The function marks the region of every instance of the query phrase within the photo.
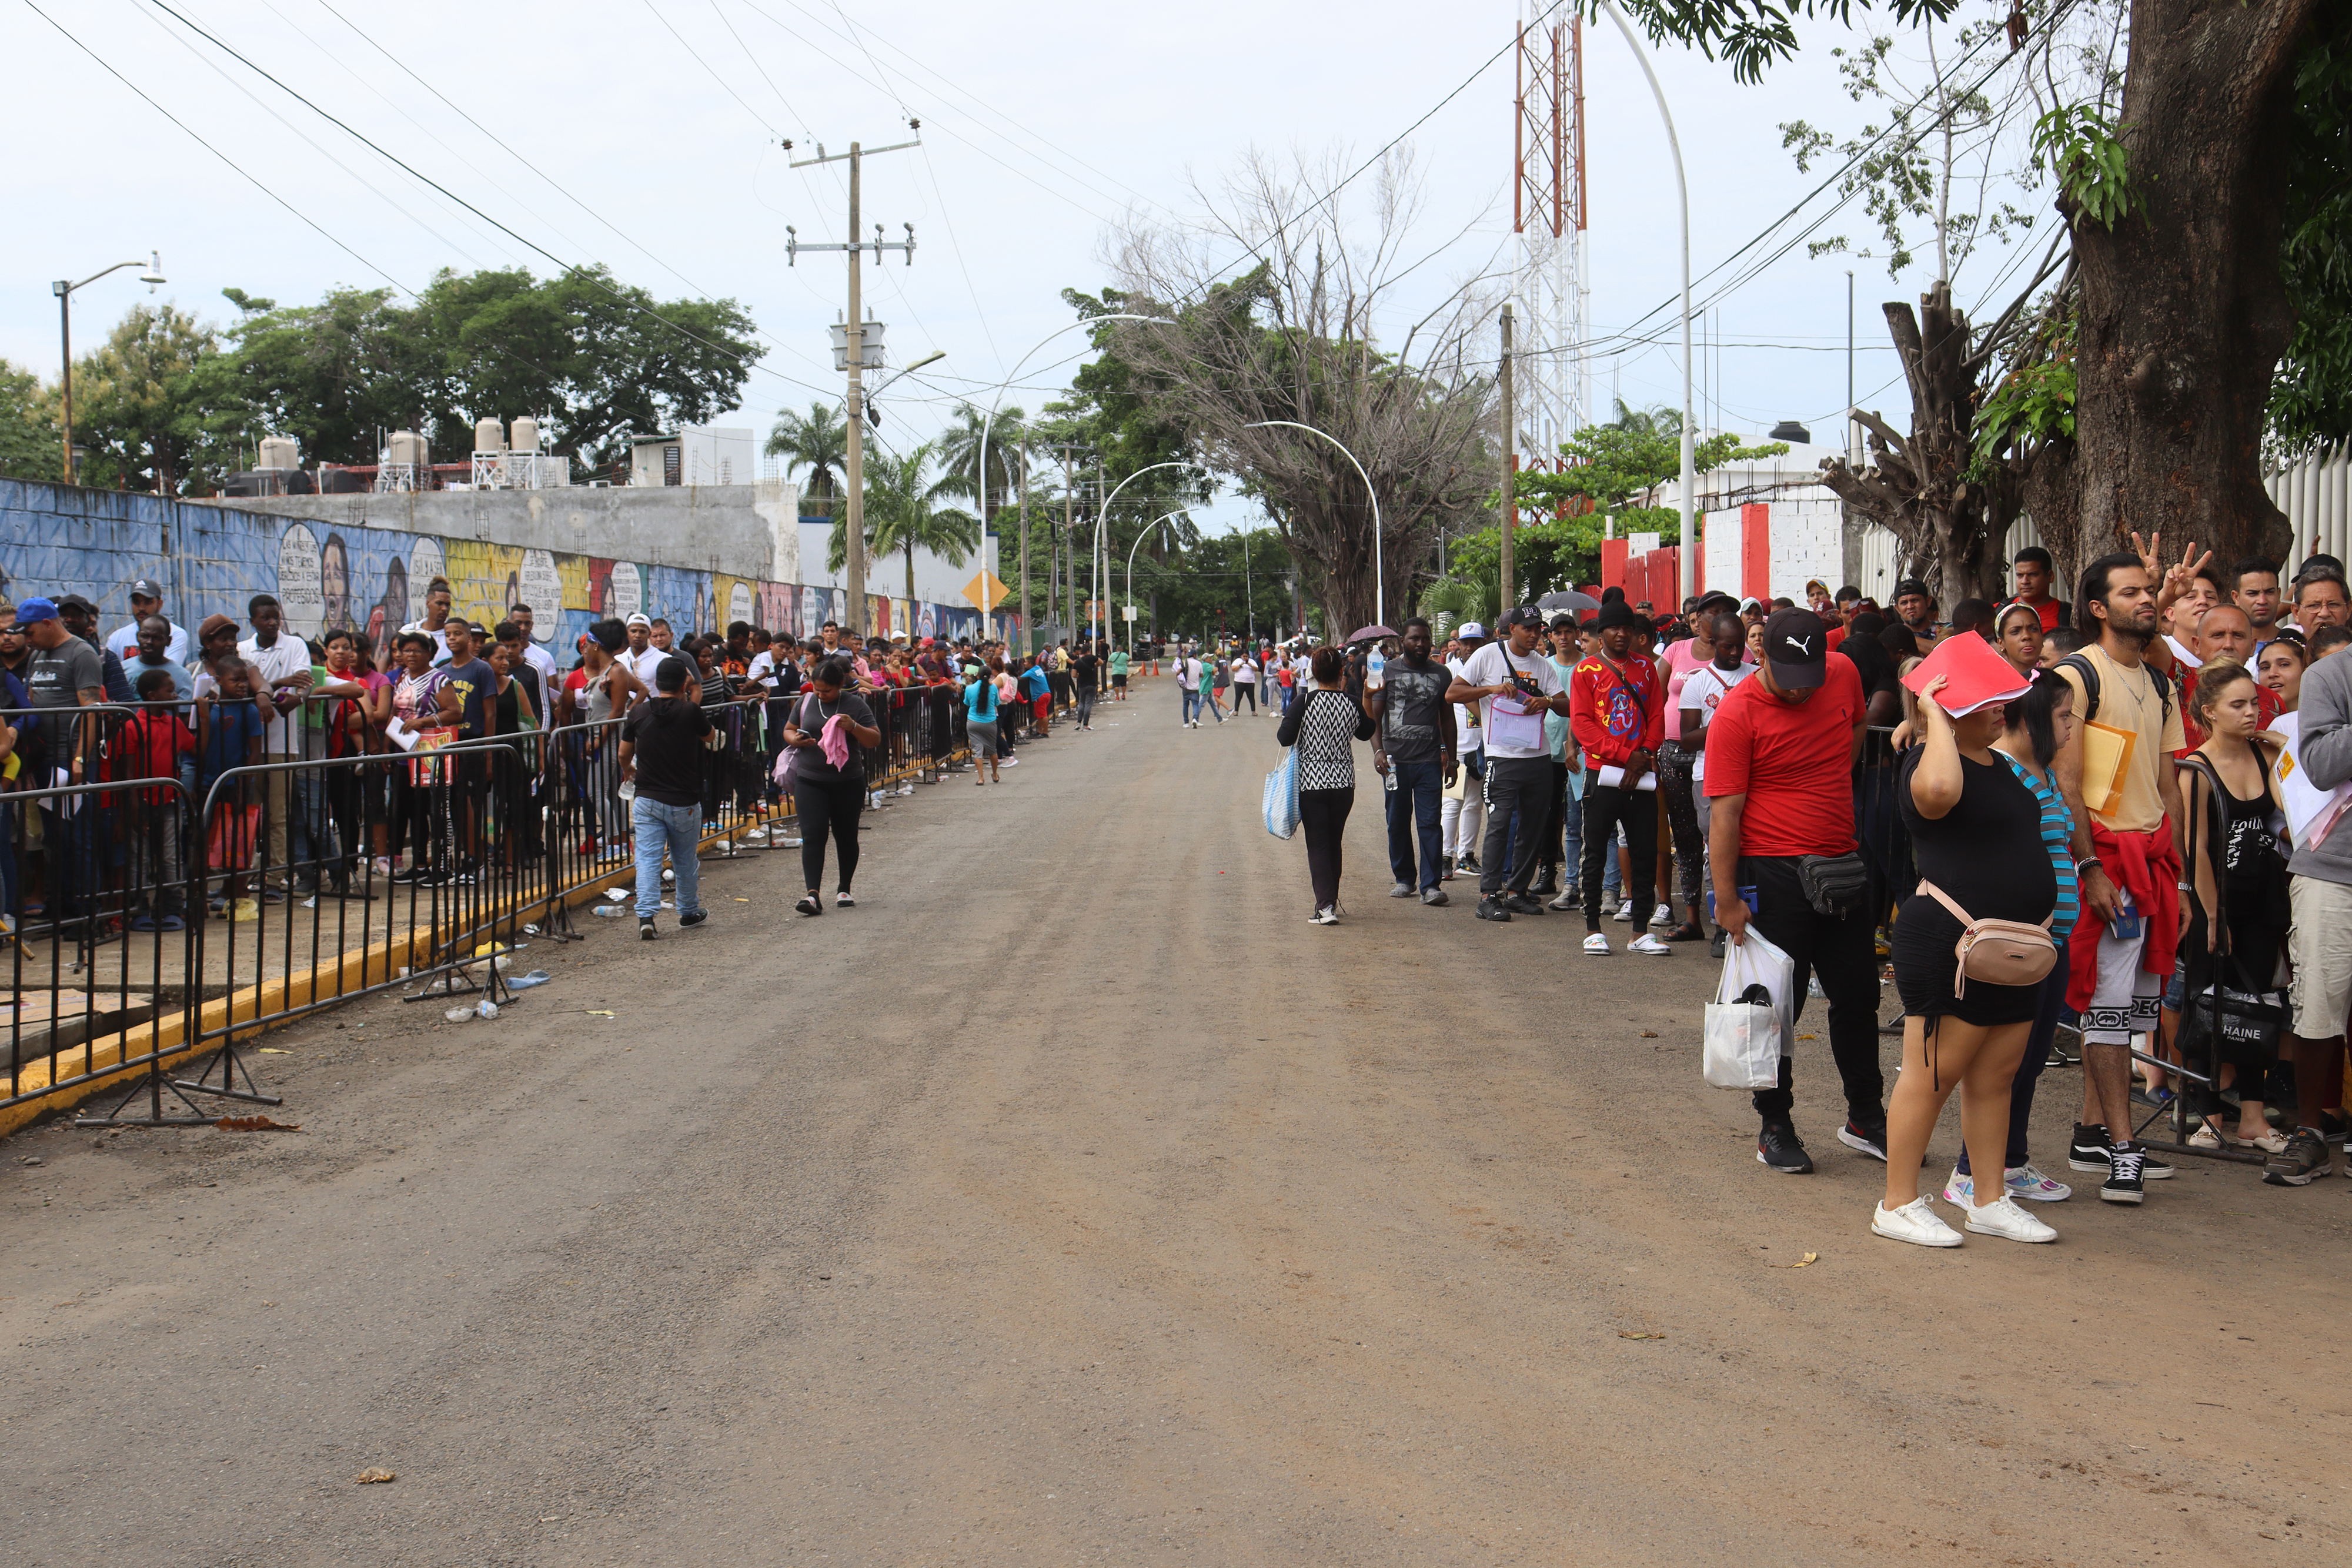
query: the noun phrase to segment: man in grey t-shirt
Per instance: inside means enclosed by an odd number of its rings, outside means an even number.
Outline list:
[[[1414,617],[1403,622],[1402,656],[1385,663],[1381,685],[1368,693],[1367,708],[1376,726],[1372,742],[1374,768],[1387,779],[1386,810],[1394,897],[1412,896],[1416,880],[1414,841],[1419,840],[1418,891],[1423,904],[1437,906],[1449,901],[1439,883],[1444,870],[1440,826],[1443,787],[1452,782],[1456,767],[1452,705],[1446,700],[1454,672],[1432,656],[1433,632],[1426,618]]]
[[[2274,1186],[2303,1186],[2331,1170],[2330,1134],[2343,1136],[2341,1119],[2331,1128],[2325,1106],[2327,1088],[2341,1082],[2345,1066],[2347,1011],[2352,1005],[2352,830],[2339,825],[2315,843],[2298,843],[2290,861],[2293,918],[2289,949],[2295,978],[2294,1030],[2284,1042],[2292,1057],[2297,1102],[2294,1127],[2285,1149],[2270,1158],[2263,1179]],[[2312,663],[2300,688],[2296,758],[2309,785],[2329,792],[2352,778],[2352,656],[2339,654]]]

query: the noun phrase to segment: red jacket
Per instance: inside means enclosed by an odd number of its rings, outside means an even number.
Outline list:
[[[1664,737],[1664,686],[1653,662],[1637,657],[1617,664],[1597,655],[1585,657],[1572,670],[1569,685],[1570,729],[1591,767],[1622,766],[1636,748],[1654,751]]]

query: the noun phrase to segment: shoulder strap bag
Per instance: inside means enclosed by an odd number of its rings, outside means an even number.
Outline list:
[[[2050,928],[2052,916],[2038,924],[1999,919],[1977,919],[1931,882],[1922,878],[1916,891],[1936,900],[1961,923],[1963,932],[1956,944],[1957,967],[1954,991],[1956,998],[1964,995],[1966,983],[1971,978],[1990,985],[2028,986],[2039,984],[2055,965],[2056,950]]]

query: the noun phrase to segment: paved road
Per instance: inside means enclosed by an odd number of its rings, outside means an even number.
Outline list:
[[[2274,1193],[2241,1170],[2189,1170],[2137,1212],[2063,1205],[2057,1247],[1906,1250],[1865,1233],[1880,1169],[1834,1145],[1822,1045],[1801,1047],[1799,1121],[1822,1171],[1791,1181],[1755,1164],[1743,1100],[1699,1083],[1694,1038],[1705,960],[1584,960],[1560,917],[1496,927],[1386,898],[1374,822],[1356,821],[1348,925],[1310,928],[1302,852],[1255,825],[1272,721],[1181,732],[1171,691],[1030,750],[1002,790],[954,781],[896,803],[868,835],[858,910],[798,921],[789,865],[719,872],[712,926],[648,946],[599,920],[544,987],[494,1023],[439,1024],[437,1009],[374,1000],[270,1038],[294,1134],[26,1133],[0,1145],[0,1310],[10,1373],[0,1399],[12,1562],[40,1564],[1719,1563],[2305,1563],[2345,1539],[2345,1181]],[[2042,1146],[2054,1146],[2076,1081],[2057,1075]]]

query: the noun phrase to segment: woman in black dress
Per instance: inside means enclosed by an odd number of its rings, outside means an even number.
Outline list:
[[[1959,717],[1948,715],[1937,700],[1946,683],[1938,676],[1919,694],[1920,741],[1901,762],[1897,803],[1923,882],[1901,909],[1891,945],[1895,980],[1906,1010],[1904,1065],[1888,1109],[1887,1189],[1871,1227],[1880,1236],[1924,1246],[1958,1247],[1963,1240],[1917,1192],[1918,1175],[1933,1129],[1954,1086],[1962,1092],[1962,1134],[1977,1169],[2000,1169],[2005,1159],[2011,1089],[2035,1017],[2040,988],[1970,982],[1959,988],[1956,951],[1963,923],[1927,889],[1931,885],[1975,918],[2043,923],[2054,913],[2057,891],[2053,865],[2041,841],[2041,803],[1992,748],[2003,732],[2003,704],[1990,703]],[[1965,1222],[1969,1230],[2026,1241],[2054,1241],[2056,1233],[1990,1182],[1979,1185]]]

